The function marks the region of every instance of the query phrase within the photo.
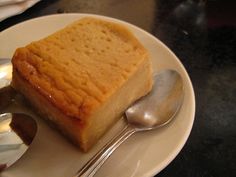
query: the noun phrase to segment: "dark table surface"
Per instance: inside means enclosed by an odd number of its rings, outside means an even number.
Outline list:
[[[157,177],[236,177],[236,66],[236,4],[233,0],[224,2],[216,0],[203,1],[179,0],[48,0],[40,2],[22,14],[10,18],[4,21],[0,22],[0,31],[18,23],[29,19],[49,14],[74,12],[99,14],[116,18],[129,22],[151,33],[162,41],[177,55],[188,71],[194,87],[196,98],[196,113],[195,120],[191,134],[185,146],[173,162],[157,175]]]

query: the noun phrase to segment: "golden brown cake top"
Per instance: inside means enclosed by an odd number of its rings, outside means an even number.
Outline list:
[[[32,43],[22,48],[17,49],[13,58],[13,66],[16,71],[43,95],[47,97],[51,102],[68,116],[82,119],[92,113],[97,108],[118,89],[119,89],[136,70],[143,60],[147,59],[147,52],[130,31],[121,25],[93,18],[84,18],[75,22],[63,29],[41,40]]]

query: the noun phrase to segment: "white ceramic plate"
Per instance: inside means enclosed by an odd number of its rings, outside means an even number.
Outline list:
[[[185,87],[185,97],[183,105],[177,117],[167,126],[160,129],[143,133],[138,133],[122,144],[118,150],[113,154],[96,175],[102,177],[141,177],[153,176],[169,164],[177,155],[184,145],[190,133],[194,119],[195,109],[195,102],[194,93],[190,79],[184,67],[175,55],[161,42],[150,34],[139,28],[125,22],[110,18],[101,16],[85,14],[61,14],[57,15],[47,16],[34,19],[18,24],[0,33],[0,58],[5,57],[11,57],[17,47],[23,46],[34,40],[36,40],[46,36],[76,20],[86,16],[91,16],[123,24],[130,29],[149,51],[153,64],[153,69],[156,71],[167,68],[171,68],[177,70],[183,76]],[[86,161],[109,139],[122,127],[124,122],[121,120],[89,153],[85,154],[81,152],[63,138],[60,134],[49,127],[40,119],[34,116],[39,125],[39,131],[32,146],[22,158],[15,164],[4,172],[2,174],[3,177],[65,177],[73,176],[76,171],[81,168]]]

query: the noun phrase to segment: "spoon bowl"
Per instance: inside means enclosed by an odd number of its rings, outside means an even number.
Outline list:
[[[33,140],[36,134],[37,130],[37,125],[35,120],[29,116],[25,114],[19,113],[3,113],[5,114],[0,114],[0,171],[5,170],[3,169],[7,168],[13,164],[22,157],[22,155],[26,152]]]
[[[0,88],[2,88],[6,86],[10,86],[9,85],[11,81],[12,75],[12,67],[11,60],[6,58],[0,58]]]
[[[4,113],[0,115],[0,172],[5,169],[11,166],[23,156],[29,147],[33,140],[36,134],[37,130],[37,125],[35,120],[28,115],[21,113]],[[0,112],[6,112],[3,110],[10,105],[15,103],[16,92],[14,90],[10,85],[12,74],[12,67],[11,60],[7,58],[0,58]]]
[[[179,73],[173,70],[165,70],[153,76],[154,83],[153,87],[150,93],[143,97],[137,101],[126,110],[125,114],[127,122],[127,126],[121,131],[119,135],[113,139],[107,144],[91,159],[84,165],[84,167],[74,176],[79,177],[92,177],[114,151],[123,142],[136,132],[149,130],[156,129],[165,125],[169,123],[173,119],[180,109],[183,102],[184,94],[184,88],[183,81]]]
[[[173,70],[166,70],[162,72],[154,75],[154,83],[151,92],[137,101],[131,106],[127,109],[125,113],[128,123],[134,125],[137,131],[141,131],[154,129],[162,126],[170,122],[175,116],[182,104],[184,94],[183,89],[183,84],[181,76],[177,72]]]

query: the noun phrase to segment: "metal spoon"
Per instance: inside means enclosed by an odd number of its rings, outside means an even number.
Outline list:
[[[182,104],[184,95],[183,82],[181,77],[176,71],[170,70],[165,70],[160,73],[154,76],[154,83],[152,91],[146,96],[145,96],[136,102],[129,108],[125,112],[127,123],[127,125],[120,134],[116,137],[98,152],[75,176],[78,177],[92,177],[103,164],[106,160],[119,145],[136,132],[144,131],[159,128],[165,125],[171,121],[175,116],[179,110]]]
[[[0,172],[13,164],[25,153],[32,142],[36,134],[37,130],[37,125],[34,119],[29,116],[25,114],[19,113],[3,113],[5,114],[0,114]]]
[[[4,113],[0,115],[0,172],[13,164],[22,157],[22,155],[26,152],[33,140],[36,134],[37,130],[37,125],[34,119],[27,115],[22,113]],[[0,112],[3,112],[6,107],[15,103],[17,93],[11,88],[10,84],[12,72],[12,67],[11,60],[7,58],[0,58]]]
[[[12,67],[11,60],[7,58],[0,58],[0,88],[2,88],[9,85],[12,77]]]

